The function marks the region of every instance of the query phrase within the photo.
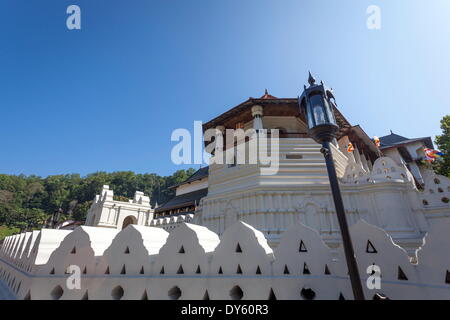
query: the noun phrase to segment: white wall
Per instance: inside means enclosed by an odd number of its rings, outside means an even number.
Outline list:
[[[133,220],[133,224],[144,225],[148,225],[153,218],[153,210],[150,205],[150,198],[140,191],[136,191],[133,199],[131,199],[127,202],[117,201],[113,199],[114,194],[112,189],[111,191],[108,186],[104,185],[101,194],[96,196],[92,205],[88,212],[85,225],[90,226],[98,226],[107,228],[122,229],[125,219],[129,218]]]
[[[293,224],[282,236],[279,247],[272,251],[261,232],[245,223],[238,221],[224,232],[220,238],[208,229],[196,225],[184,224],[169,234],[161,229],[132,225],[121,231],[91,227],[80,227],[72,231],[54,230],[50,233],[43,229],[35,242],[36,256],[50,258],[41,260],[33,260],[31,272],[19,265],[26,257],[15,260],[10,256],[15,250],[2,247],[0,259],[0,296],[21,299],[132,299],[203,299],[206,295],[211,299],[266,299],[271,298],[296,300],[308,298],[301,294],[302,290],[313,290],[316,299],[352,298],[345,260],[341,247],[336,252],[325,245],[316,231],[301,224]],[[381,229],[362,221],[357,222],[350,228],[360,273],[366,297],[370,299],[376,293],[381,293],[392,299],[450,299],[450,279],[446,282],[447,272],[450,268],[450,260],[447,253],[450,249],[449,233],[450,223],[448,219],[430,229],[420,249],[411,262],[405,250],[396,245],[388,234]],[[69,289],[67,285],[68,274],[63,274],[63,267],[69,264],[88,267],[86,274],[81,274],[81,288]],[[365,284],[367,277],[366,268],[374,263],[381,268],[381,289],[368,290]],[[368,241],[375,250],[367,250]],[[399,277],[399,267],[406,277]],[[6,238],[6,244],[17,236]],[[123,291],[123,296],[118,295],[120,287]],[[105,266],[109,266],[109,272],[105,273]],[[184,272],[178,272],[181,265]],[[56,272],[50,272],[54,267]]]
[[[301,222],[319,231],[328,245],[335,246],[339,243],[339,229],[329,185],[326,167],[319,145],[310,139],[280,139],[280,163],[279,170],[275,175],[263,176],[259,165],[239,165],[232,167],[216,164],[210,166],[208,195],[201,200],[194,217],[194,223],[206,226],[219,234],[236,221],[241,220],[262,231],[272,247],[277,245],[283,232],[293,223]],[[361,218],[384,229],[411,254],[420,244],[420,240],[428,229],[432,219],[438,219],[450,216],[450,204],[442,205],[431,212],[430,207],[422,204],[423,193],[417,190],[411,172],[404,166],[387,157],[380,158],[371,166],[358,154],[345,154],[332,146],[335,163],[341,183],[341,189],[348,220],[351,225]],[[302,155],[302,159],[287,159],[285,155],[294,153]]]

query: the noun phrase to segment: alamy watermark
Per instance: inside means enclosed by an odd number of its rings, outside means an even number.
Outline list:
[[[81,288],[81,270],[79,266],[75,265],[71,265],[67,267],[66,273],[70,274],[71,275],[67,278],[66,283],[67,289],[72,290],[80,290]]]
[[[367,267],[366,272],[369,276],[366,281],[366,285],[369,290],[381,289],[381,268],[377,265],[374,264]]]
[[[375,5],[371,5],[367,7],[366,13],[369,15],[366,22],[367,28],[370,30],[380,30],[381,28],[381,9],[379,6]]]
[[[69,5],[66,10],[66,13],[69,14],[66,21],[66,25],[69,30],[80,30],[81,28],[81,10],[79,6],[75,5]]]
[[[171,155],[171,159],[173,163],[177,165],[184,164],[226,164],[230,166],[245,164],[259,164],[261,167],[261,175],[273,175],[277,173],[279,168],[279,129],[258,129],[250,128],[245,130],[241,128],[237,129],[224,129],[212,128],[208,129],[202,134],[202,121],[194,121],[194,131],[193,136],[189,130],[182,128],[177,129],[172,132],[171,139],[172,142],[179,142],[172,148]],[[205,143],[205,147],[203,149],[203,143]]]

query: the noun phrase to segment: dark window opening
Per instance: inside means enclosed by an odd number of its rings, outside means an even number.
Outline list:
[[[299,252],[307,252],[306,246],[305,245],[303,241],[301,241],[299,247]]]
[[[366,248],[366,253],[377,253],[377,251],[373,245],[370,240],[368,240]]]
[[[230,291],[230,296],[232,300],[240,300],[242,299],[244,294],[242,290],[239,286],[234,286]]]
[[[316,296],[316,295],[315,291],[310,288],[302,288],[301,292],[300,293],[302,298],[306,300],[313,300]]]

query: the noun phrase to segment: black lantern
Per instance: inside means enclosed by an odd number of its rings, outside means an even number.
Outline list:
[[[339,129],[334,116],[335,99],[330,89],[326,88],[323,83],[316,85],[313,76],[309,72],[309,88],[305,86],[303,94],[299,99],[300,107],[300,112],[305,114],[308,125],[308,133],[314,140],[322,145],[321,151],[324,155],[337,217],[341,232],[342,240],[351,282],[353,293],[356,300],[363,300],[364,296],[356,260],[346,218],[342,199],[331,150],[330,143],[335,137]]]
[[[309,73],[308,81],[310,86],[305,89],[300,99],[301,112],[305,114],[307,119],[309,135],[316,141],[319,143],[326,141],[332,141],[339,129],[335,119],[333,109],[335,105],[335,100],[331,89],[327,88],[322,81],[319,85],[315,84],[315,78]]]

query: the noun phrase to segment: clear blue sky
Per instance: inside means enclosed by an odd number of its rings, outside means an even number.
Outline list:
[[[440,133],[439,120],[450,111],[450,0],[339,0],[304,1],[300,0],[46,0],[1,0],[0,5],[0,173],[49,175],[53,174],[124,170],[170,174],[178,168],[170,160],[171,143],[170,136],[175,128],[192,128],[194,120],[207,121],[252,96],[261,96],[266,88],[277,97],[295,97],[300,94],[309,69],[334,89],[340,110],[352,124],[360,124],[370,136],[388,134],[390,129],[406,137],[434,136]],[[69,31],[66,27],[66,8],[71,4],[79,5],[82,12],[82,31]],[[382,15],[382,30],[368,30],[366,26],[366,8],[371,4],[379,5]]]

